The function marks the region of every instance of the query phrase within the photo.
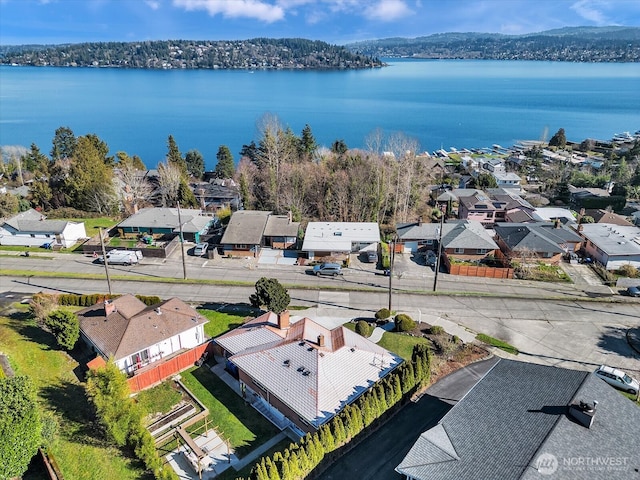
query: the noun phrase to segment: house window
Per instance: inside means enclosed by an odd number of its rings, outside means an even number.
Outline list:
[[[488,249],[486,249],[480,248],[482,249],[477,249],[477,254],[486,254],[488,251]]]
[[[130,359],[134,370],[141,368],[149,363],[149,354],[148,350],[144,350],[138,353],[131,356]]]
[[[46,239],[47,238],[51,238],[51,235],[49,234],[45,234]]]
[[[131,232],[134,233],[138,233],[139,231],[139,227],[131,227]]]
[[[247,244],[236,244],[236,249],[243,250],[245,250],[249,248]]]
[[[31,238],[35,238],[35,234],[30,234],[30,236]]]
[[[455,248],[454,250],[454,254],[463,254],[465,253],[465,249],[463,248]]]

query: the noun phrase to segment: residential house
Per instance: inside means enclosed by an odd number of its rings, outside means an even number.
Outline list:
[[[496,158],[481,158],[483,170],[484,169],[492,173],[506,173],[505,165],[502,159]]]
[[[572,211],[564,208],[554,207],[545,207],[541,208],[536,208],[532,215],[535,221],[542,222],[553,222],[557,220],[566,225],[573,225],[577,223],[575,216]]]
[[[115,227],[122,237],[149,235],[156,237],[162,236],[177,237],[182,230],[184,240],[199,243],[201,235],[205,235],[214,223],[215,217],[204,215],[200,209],[185,209],[169,208],[151,207],[141,209],[120,223]]]
[[[240,327],[215,339],[216,343],[227,360],[227,369],[239,379],[241,390],[247,395],[255,396],[284,429],[290,423],[303,432],[313,432],[329,421],[346,406],[354,402],[363,394],[402,363],[401,358],[352,331],[342,326],[329,329],[308,318],[293,319],[286,311],[279,315],[269,312],[246,323]]]
[[[307,254],[309,259],[315,259],[325,257],[346,257],[351,253],[360,252],[375,249],[380,241],[380,231],[377,222],[309,222],[306,229],[302,249]]]
[[[241,210],[234,212],[226,228],[221,240],[224,254],[230,256],[250,256],[257,257],[263,247],[282,249],[296,248],[299,226],[299,222],[293,222],[290,215],[275,215],[268,211]]]
[[[488,231],[479,222],[471,220],[446,221],[442,226],[442,249],[448,256],[462,260],[479,261],[490,255],[494,254],[498,247]],[[396,228],[399,242],[402,246],[404,253],[414,253],[427,250],[437,250],[440,236],[440,223],[424,223],[419,221],[414,223],[398,224]]]
[[[631,226],[634,224],[630,222],[623,216],[607,210],[603,209],[587,209],[584,211],[584,215],[589,216],[593,218],[595,223],[604,223],[612,225],[627,226]]]
[[[502,222],[504,219],[504,209],[502,204],[492,201],[486,193],[478,191],[469,196],[460,196],[458,199],[458,219],[466,219],[479,222],[487,226],[493,225],[496,221],[496,213],[499,212],[502,216]]]
[[[560,262],[563,254],[574,252],[580,249],[582,242],[582,238],[570,228],[564,225],[559,221],[541,223],[509,223],[497,224],[494,228],[497,243],[500,247],[501,255],[509,259],[516,259],[524,263],[535,262],[539,261],[544,263],[556,265]]]
[[[580,234],[585,239],[584,248],[587,254],[593,259],[604,265],[606,269],[611,270],[617,269],[624,265],[631,265],[640,269],[640,227],[629,225],[621,225],[601,223],[595,223],[591,224],[585,223],[580,225],[578,230]]]
[[[583,200],[589,198],[606,198],[610,196],[609,190],[598,188],[576,187],[572,185],[568,186],[570,194],[571,202],[575,204],[580,205]]]
[[[550,478],[574,479],[591,478],[627,479],[640,469],[640,436],[636,433],[640,420],[640,409],[612,387],[589,372],[501,359],[435,426],[419,434],[415,443],[395,470],[409,480],[466,480],[489,479],[514,480],[542,480]]]
[[[504,188],[514,189],[520,191],[521,179],[516,173],[512,172],[492,172],[492,175],[495,179],[499,188]]]
[[[41,213],[33,209],[29,209],[1,222],[0,227],[0,245],[27,246],[42,246],[46,244],[52,248],[71,248],[78,240],[87,238],[84,222],[77,222],[66,220],[49,220]]]
[[[222,209],[228,209],[232,211],[238,211],[242,206],[242,202],[238,187],[232,180],[213,179],[210,183],[199,183],[193,186],[194,194],[199,201],[202,209],[207,212],[211,212],[215,213]]]
[[[98,356],[105,360],[112,358],[120,370],[127,374],[132,375],[141,368],[202,344],[206,341],[203,325],[209,321],[197,312],[194,308],[177,298],[173,298],[149,307],[133,295],[127,294],[81,310],[76,313],[80,322],[81,338]]]
[[[511,189],[499,188],[487,189],[486,193],[489,195],[496,207],[495,222],[505,221],[518,222],[517,218],[522,218],[526,221],[531,218],[535,208],[527,201],[515,193]]]

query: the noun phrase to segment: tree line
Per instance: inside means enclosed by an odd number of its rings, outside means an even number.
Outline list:
[[[65,45],[7,47],[0,49],[0,63],[37,66],[110,67],[156,69],[184,68],[189,69],[285,69],[289,68],[316,69],[352,69],[382,67],[380,60],[350,51],[344,47],[300,38],[270,39],[266,37],[247,40],[227,41],[204,41],[182,40],[133,42],[95,42]]]
[[[291,211],[296,220],[317,219],[332,221],[378,222],[383,224],[410,220],[424,213],[427,188],[435,179],[435,175],[418,155],[418,141],[400,133],[385,134],[381,129],[373,132],[366,138],[367,150],[350,149],[343,140],[337,140],[328,148],[318,146],[309,124],[297,136],[276,117],[268,114],[260,118],[258,140],[242,146],[238,168],[228,146],[221,145],[216,154],[217,163],[212,175],[217,178],[234,178],[246,209],[269,210],[281,214]],[[166,157],[151,177],[141,158],[120,151],[111,156],[107,144],[95,134],[76,136],[69,127],[60,127],[55,132],[49,157],[34,144],[22,155],[12,154],[8,162],[2,164],[3,172],[18,184],[30,183],[29,196],[20,202],[9,194],[0,195],[0,215],[4,216],[32,207],[48,212],[69,209],[101,215],[129,214],[144,206],[173,206],[196,207],[200,205],[193,191],[205,172],[205,160],[198,150],[190,150],[184,155],[172,135],[168,136]]]

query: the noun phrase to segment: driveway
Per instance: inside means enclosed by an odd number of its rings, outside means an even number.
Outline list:
[[[595,273],[591,267],[585,264],[572,264],[562,261],[561,260],[560,267],[567,273],[576,286],[590,285],[588,286],[602,285],[603,283],[600,277]]]
[[[404,478],[394,470],[408,452],[421,433],[435,426],[451,408],[452,404],[461,399],[496,362],[496,357],[476,363],[452,373],[429,388],[418,402],[407,405],[372,435],[342,457],[320,476],[320,480],[341,480],[347,478],[363,480],[379,480],[400,479]]]

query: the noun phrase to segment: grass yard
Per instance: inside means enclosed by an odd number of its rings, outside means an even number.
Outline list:
[[[485,343],[496,347],[501,349],[506,352],[514,355],[518,355],[519,353],[518,349],[508,343],[485,334],[477,334],[476,339]]]
[[[11,365],[16,374],[22,374],[30,376],[36,387],[42,409],[53,413],[59,424],[58,440],[51,450],[66,480],[83,480],[113,478],[125,480],[146,478],[144,472],[135,459],[126,457],[120,450],[106,444],[85,395],[85,388],[77,379],[73,371],[79,367],[77,362],[58,349],[52,336],[40,329],[30,317],[24,305],[12,305],[11,309],[4,308],[0,315],[0,348],[9,357]],[[26,473],[24,479],[37,478],[32,474]]]
[[[172,407],[179,403],[182,399],[182,393],[175,387],[175,383],[171,380],[167,380],[157,386],[143,391],[136,395],[135,399],[145,415],[160,413],[164,414],[170,411]]]
[[[385,332],[382,337],[382,338],[378,343],[378,345],[396,354],[406,360],[411,359],[414,345],[421,343],[429,343],[427,339],[393,332]]]
[[[247,315],[228,313],[223,312],[206,308],[198,308],[197,311],[203,316],[207,318],[210,321],[204,325],[204,330],[206,335],[212,338],[216,337],[243,324]]]
[[[242,457],[278,433],[278,429],[274,426],[252,407],[244,401],[205,366],[188,370],[181,374],[183,383],[209,410],[209,420],[220,434],[229,441],[238,457]]]

